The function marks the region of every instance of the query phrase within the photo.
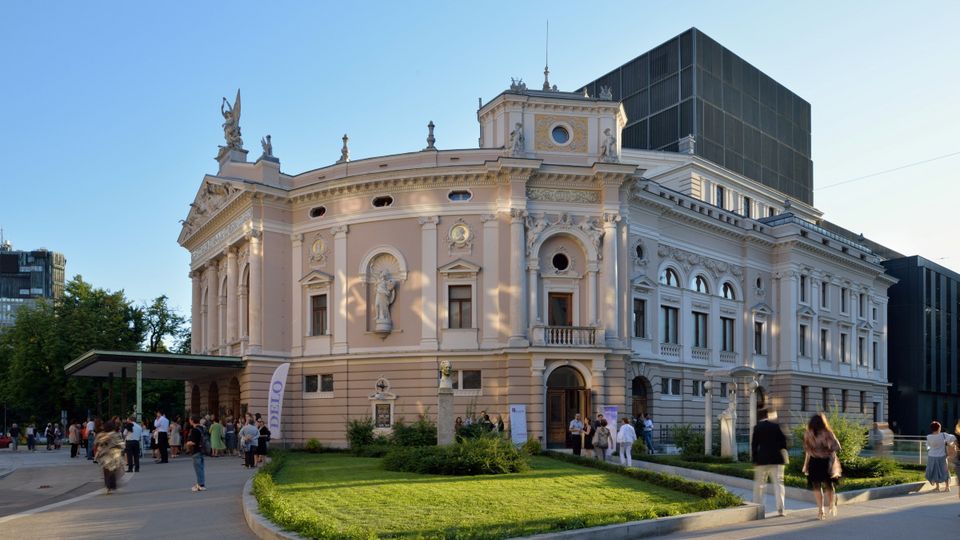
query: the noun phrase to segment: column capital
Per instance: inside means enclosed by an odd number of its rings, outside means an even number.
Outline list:
[[[303,233],[294,233],[290,235],[291,240],[293,244],[301,244],[302,242],[304,237]]]
[[[246,232],[244,236],[248,241],[257,240],[261,239],[263,234],[261,230],[256,229],[252,229]]]
[[[339,225],[337,226],[331,227],[330,232],[337,238],[345,238],[349,230],[349,225]]]
[[[511,223],[519,223],[523,224],[528,214],[525,209],[517,208],[511,208],[510,211]]]
[[[602,216],[602,220],[605,227],[615,227],[622,219],[622,215],[615,213],[604,213]]]
[[[482,214],[480,217],[481,222],[486,225],[486,224],[491,223],[496,224],[498,218],[497,214]]]
[[[435,229],[439,222],[439,216],[422,216],[417,219],[419,223],[423,229]]]
[[[226,247],[222,252],[222,256],[226,257],[229,260],[227,261],[237,258],[237,250],[232,247]]]

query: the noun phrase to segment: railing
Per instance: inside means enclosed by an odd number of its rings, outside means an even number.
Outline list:
[[[731,363],[736,361],[736,353],[731,351],[720,351],[720,360],[724,362],[731,362]]]
[[[863,451],[861,455],[875,457],[888,457],[900,463],[909,464],[925,465],[927,461],[927,449],[925,436],[905,436],[899,435],[894,437],[892,446],[883,446],[874,444],[870,448]]]
[[[660,343],[660,349],[661,355],[667,356],[680,357],[680,345],[671,343]]]
[[[585,347],[592,347],[596,346],[600,340],[598,337],[598,329],[594,327],[562,326],[545,326],[534,328],[538,331],[535,337],[535,344],[550,346]]]
[[[691,354],[692,358],[696,360],[709,361],[710,357],[710,349],[693,347]]]

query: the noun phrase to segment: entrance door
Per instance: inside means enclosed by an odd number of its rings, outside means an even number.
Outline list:
[[[556,293],[550,292],[548,298],[548,326],[572,326],[572,311],[573,297],[572,293]]]
[[[568,366],[563,366],[553,371],[547,380],[547,447],[562,448],[569,446],[568,428],[569,424],[578,412],[585,421],[590,413],[590,391],[585,388],[583,378],[577,370]]]

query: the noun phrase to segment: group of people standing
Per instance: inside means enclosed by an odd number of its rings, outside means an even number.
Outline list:
[[[628,467],[632,467],[632,447],[638,437],[636,431],[628,417],[622,418],[618,427],[609,423],[603,414],[597,414],[596,419],[592,421],[581,419],[581,414],[577,413],[568,426],[568,430],[574,455],[582,455],[585,450],[595,458],[604,461],[613,454],[615,448],[619,448],[619,456],[620,464]]]
[[[40,440],[41,433],[46,446],[47,451],[60,449],[63,437],[63,429],[60,423],[48,423],[42,433],[36,426],[36,424],[31,422],[22,431],[17,423],[13,423],[9,431],[9,435],[11,438],[11,448],[14,452],[18,451],[21,435],[25,438],[26,444],[29,451],[36,451],[37,442]]]

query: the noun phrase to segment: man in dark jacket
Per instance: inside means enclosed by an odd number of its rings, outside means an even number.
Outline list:
[[[769,476],[773,484],[774,494],[779,516],[785,515],[784,472],[787,456],[787,444],[785,435],[776,420],[776,412],[760,409],[757,416],[762,420],[754,427],[752,439],[752,454],[755,473],[753,503],[764,505],[764,489]]]

